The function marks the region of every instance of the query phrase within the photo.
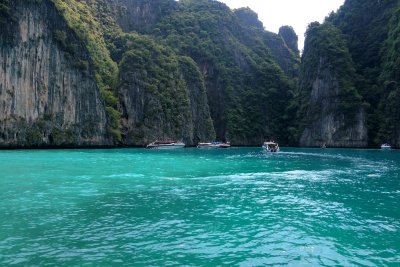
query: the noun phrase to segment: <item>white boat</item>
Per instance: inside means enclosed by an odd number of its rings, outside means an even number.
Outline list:
[[[225,143],[221,142],[210,142],[206,143],[198,143],[197,148],[208,148],[206,149],[210,148],[212,149],[215,148],[228,148],[230,147],[230,143],[229,142]]]
[[[381,145],[381,149],[386,150],[390,150],[391,149],[391,145],[386,143]]]
[[[167,140],[163,141],[156,141],[149,144],[146,148],[151,149],[175,149],[184,148],[185,146],[186,145],[182,142],[179,142],[170,140]]]
[[[262,148],[267,150],[269,152],[279,152],[280,150],[278,143],[272,142],[264,142],[262,146]]]

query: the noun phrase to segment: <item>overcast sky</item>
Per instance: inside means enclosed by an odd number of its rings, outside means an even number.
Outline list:
[[[226,3],[230,8],[249,7],[258,14],[260,21],[262,21],[266,30],[277,33],[280,27],[284,25],[289,25],[293,27],[299,37],[299,45],[300,51],[303,47],[304,41],[304,34],[309,23],[315,21],[323,22],[324,18],[332,11],[336,11],[344,2],[344,0],[217,0]]]

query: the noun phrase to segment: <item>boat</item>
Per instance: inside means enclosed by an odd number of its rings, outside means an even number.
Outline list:
[[[229,142],[223,143],[225,142],[208,142],[206,143],[198,143],[197,148],[227,148],[231,147],[230,143]]]
[[[182,142],[179,142],[171,140],[166,140],[162,141],[156,141],[149,144],[146,148],[149,149],[175,149],[184,148],[185,146],[186,145]]]
[[[391,145],[387,143],[381,145],[381,149],[386,150],[390,150],[391,149]]]
[[[262,146],[263,149],[266,149],[266,151],[271,152],[279,152],[280,150],[278,143],[276,143],[271,141],[269,142],[264,142]]]

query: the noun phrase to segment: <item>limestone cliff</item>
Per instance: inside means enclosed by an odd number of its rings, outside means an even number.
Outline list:
[[[299,55],[300,53],[298,47],[298,37],[296,34],[294,30],[291,26],[281,26],[279,30],[279,34],[285,42],[288,48],[289,48],[296,54],[294,55]]]
[[[164,0],[0,0],[0,102],[0,146],[12,147],[81,146],[142,146],[156,139],[174,139],[181,140],[190,145],[215,139],[231,141],[235,145],[259,145],[264,139],[275,138],[285,143],[287,136],[285,124],[285,109],[295,84],[288,79],[296,80],[298,73],[298,57],[279,35],[264,31],[261,23],[254,12],[248,9],[233,11],[223,3],[207,0],[186,0],[182,1]]]
[[[124,54],[120,66],[120,76],[119,97],[122,109],[123,137],[124,145],[142,145],[158,139],[169,139],[182,140],[188,145],[194,145],[201,141],[213,140],[215,136],[210,115],[208,108],[207,99],[201,74],[192,59],[185,57],[178,57],[168,48],[155,44],[151,39],[140,36],[131,35],[132,46],[130,51]]]
[[[321,25],[317,22],[310,25],[307,34],[304,52],[302,59],[302,65],[300,79],[300,92],[302,104],[299,118],[302,122],[300,140],[300,146],[321,146],[323,143],[330,147],[367,147],[368,141],[365,113],[360,97],[354,85],[355,75],[354,64],[351,59],[350,55],[345,42],[339,30],[332,25],[328,23]]]
[[[162,19],[156,26],[158,30],[156,35],[179,53],[190,57],[196,62],[204,78],[208,101],[217,139],[230,141],[236,145],[259,145],[264,139],[273,138],[278,139],[285,143],[285,131],[278,130],[281,126],[282,119],[292,85],[288,81],[288,74],[295,76],[295,66],[288,66],[296,61],[295,57],[278,35],[264,31],[262,24],[255,13],[248,9],[230,10],[226,5],[216,1],[196,0],[179,1],[178,9]],[[290,59],[280,58],[279,55],[291,57]],[[279,41],[271,40],[270,34]]]
[[[69,30],[63,19],[50,1],[26,1],[18,0],[11,3],[10,12],[14,20],[13,31],[4,31],[8,34],[0,34],[0,146],[4,147],[39,146],[97,146],[112,145],[106,134],[106,127],[107,119],[103,102],[93,76],[93,66],[89,63],[83,67],[72,60],[55,36],[56,31],[63,31],[68,39],[80,42],[75,34]],[[79,57],[90,61],[87,50],[79,50]]]
[[[308,104],[308,109],[305,118],[307,125],[302,134],[300,140],[300,146],[313,147],[319,147],[324,144],[329,147],[363,147],[367,146],[367,132],[365,124],[366,122],[365,114],[362,108],[359,108],[349,121],[348,114],[341,111],[340,87],[339,82],[333,73],[326,68],[326,61],[321,58],[317,77],[312,82],[312,89]]]
[[[355,80],[355,84],[367,107],[366,112],[366,116],[370,147],[378,147],[383,143],[389,142],[394,146],[400,148],[400,107],[399,103],[400,89],[399,83],[400,77],[398,74],[400,67],[399,57],[400,25],[399,21],[400,15],[400,2],[397,0],[386,0],[382,1],[370,0],[347,0],[344,4],[336,13],[331,13],[327,20],[329,23],[333,23],[343,34],[347,43],[348,48],[355,65],[357,76]]]
[[[173,0],[153,0],[149,1],[145,0],[96,0],[98,1],[84,0],[90,5],[94,5],[98,13],[99,19],[107,20],[108,18],[104,15],[111,15],[119,27],[125,32],[130,32],[149,33],[152,29],[162,17],[168,14],[177,7],[177,3]]]

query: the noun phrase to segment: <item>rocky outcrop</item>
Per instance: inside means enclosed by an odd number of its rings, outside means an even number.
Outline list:
[[[203,80],[199,70],[191,58],[184,57],[178,57],[169,49],[157,45],[150,39],[137,36],[134,42],[134,49],[125,54],[120,65],[120,78],[119,97],[122,111],[123,145],[142,146],[156,140],[170,139],[183,141],[188,145],[194,145],[201,141],[213,140],[215,136],[209,111]]]
[[[294,30],[291,26],[281,26],[279,30],[279,34],[285,42],[288,48],[292,50],[297,56],[300,54],[298,47],[298,37]]]
[[[193,133],[191,141],[191,144],[196,144],[200,142],[207,142],[210,140],[215,140],[216,136],[211,117],[208,102],[205,86],[202,74],[194,61],[189,57],[180,57],[180,66],[181,78],[184,80],[187,87],[190,104],[191,116],[192,120],[191,123],[193,126]]]
[[[292,51],[295,41],[264,30],[255,13],[249,9],[230,10],[225,4],[216,1],[130,0],[34,0],[18,1],[0,0],[11,7],[0,5],[0,25],[3,29],[0,34],[0,146],[6,147],[89,146],[142,146],[156,139],[172,139],[181,140],[190,145],[215,139],[231,142],[235,145],[259,145],[264,139],[277,138],[282,145],[287,139],[285,110],[294,89],[298,74],[299,57]]]
[[[290,50],[281,36],[271,32],[264,32],[264,42],[269,48],[274,59],[287,76],[291,78],[297,78],[299,74],[300,58],[299,54],[295,54],[292,50]]]
[[[173,0],[153,0],[149,1],[145,0],[98,0],[94,2],[89,0],[84,0],[89,4],[93,4],[97,5],[99,19],[102,20],[105,14],[113,16],[119,27],[125,32],[131,32],[148,33],[152,28],[160,19],[162,17],[170,13],[177,7],[177,3]]]
[[[252,27],[254,27],[262,30],[264,27],[263,28],[263,24],[258,18],[258,14],[254,12],[254,11],[247,7],[246,8],[242,8],[236,9],[234,11],[235,15],[244,23]]]
[[[362,1],[356,0],[347,0],[337,12],[330,14],[326,21],[335,25],[343,34],[346,40],[348,48],[355,65],[357,75],[356,84],[363,99],[368,106],[366,110],[367,123],[369,139],[369,146],[377,148],[383,143],[388,143],[399,148],[400,132],[400,113],[399,96],[400,88],[397,84],[400,79],[399,72],[400,67],[399,60],[400,50],[398,45],[400,36],[400,25],[399,21],[400,15],[400,2],[396,0],[387,0],[383,1],[369,0]]]
[[[140,59],[133,54],[126,54],[123,61],[120,66],[121,70],[120,77],[121,85],[119,89],[119,97],[122,109],[123,145],[143,146],[155,140],[180,140],[185,141],[189,145],[193,143],[193,126],[191,123],[191,115],[188,111],[188,106],[187,89],[184,85],[183,80],[178,79],[178,74],[176,68],[172,74],[175,78],[167,83],[154,83],[148,82],[152,77],[138,66],[133,65]],[[180,92],[173,92],[174,89]]]
[[[307,125],[302,134],[300,140],[300,146],[313,147],[319,147],[325,144],[328,147],[366,147],[368,143],[365,112],[361,107],[358,108],[355,115],[352,115],[352,118],[348,118],[349,114],[341,112],[340,86],[336,77],[327,69],[322,69],[327,63],[321,60],[320,70],[317,77],[312,83],[312,89],[306,116]]]
[[[300,94],[301,98],[300,113],[299,119],[302,123],[302,131],[300,141],[300,146],[305,146],[312,147],[324,145],[331,147],[366,147],[368,144],[368,136],[366,124],[366,118],[360,95],[355,87],[354,81],[356,76],[354,68],[354,64],[351,58],[345,42],[339,30],[331,24],[320,24],[316,22],[310,25],[307,31],[304,51],[302,59],[302,63],[300,79]]]
[[[103,102],[93,76],[93,69],[86,51],[81,50],[79,57],[87,59],[86,65],[82,66],[73,61],[70,56],[55,37],[55,31],[64,32],[69,39],[79,42],[78,38],[70,31],[50,1],[25,1],[19,0],[12,3],[12,14],[16,22],[15,32],[0,37],[0,146],[4,147],[57,146],[97,146],[112,145],[106,134],[106,124],[107,120]],[[16,41],[9,43],[10,37]]]

